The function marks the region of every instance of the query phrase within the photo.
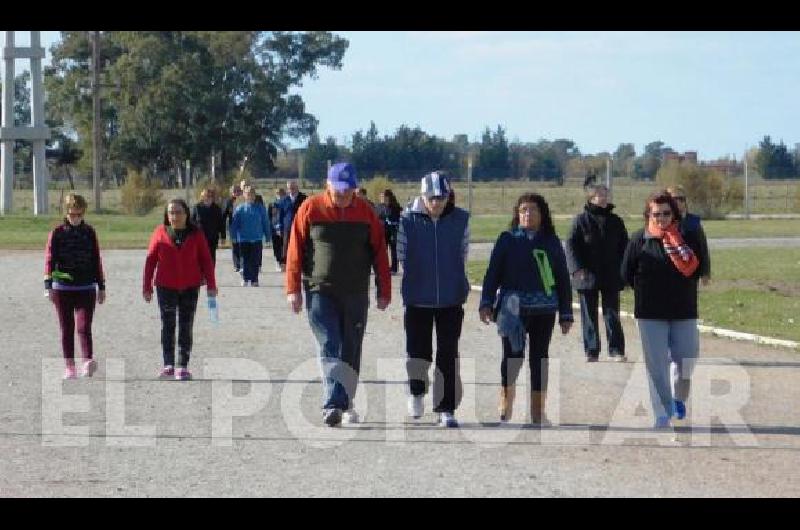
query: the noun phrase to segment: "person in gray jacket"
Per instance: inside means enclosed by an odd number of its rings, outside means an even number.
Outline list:
[[[608,202],[608,188],[600,183],[587,187],[587,202],[583,211],[574,218],[570,233],[565,242],[565,249],[573,288],[578,291],[581,311],[581,322],[584,350],[587,362],[597,362],[601,348],[598,315],[598,305],[602,296],[602,308],[609,356],[612,361],[625,362],[625,341],[619,315],[620,307],[620,292],[625,285],[618,271],[628,242],[628,234],[622,219],[612,212],[614,205]]]
[[[424,411],[423,401],[429,385],[428,372],[433,359],[432,335],[435,324],[437,341],[436,368],[433,386],[433,411],[439,414],[439,423],[446,427],[459,427],[454,415],[461,400],[462,388],[459,370],[458,347],[464,315],[463,307],[470,289],[465,270],[469,238],[469,214],[464,210],[448,203],[450,184],[445,174],[434,172],[423,176],[421,183],[421,199],[401,215],[398,236],[398,257],[403,266],[402,295],[405,308],[404,325],[406,335],[407,367],[409,390],[408,413],[413,418],[420,418]]]

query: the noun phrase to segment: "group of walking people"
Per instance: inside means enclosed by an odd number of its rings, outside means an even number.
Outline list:
[[[331,427],[361,421],[353,405],[358,384],[369,303],[370,277],[374,270],[377,309],[384,310],[391,304],[391,276],[402,269],[401,286],[405,340],[409,417],[420,418],[425,412],[425,395],[432,394],[433,408],[442,427],[458,427],[456,415],[462,396],[458,349],[469,286],[466,270],[470,241],[469,213],[454,204],[451,181],[443,172],[432,172],[421,178],[419,195],[403,210],[391,190],[385,189],[377,206],[359,196],[356,170],[349,162],[331,165],[323,193],[301,198],[295,183],[289,182],[289,194],[279,189],[269,209],[246,181],[239,188],[245,202],[236,205],[236,188],[223,208],[215,206],[213,190],[204,190],[201,202],[191,209],[182,199],[171,199],[147,249],[141,295],[149,303],[155,290],[161,316],[162,378],[188,379],[194,315],[202,285],[210,298],[216,297],[215,252],[219,240],[225,241],[227,223],[233,249],[234,268],[242,273],[242,285],[257,285],[263,241],[271,241],[278,270],[285,271],[285,290],[290,310],[298,314],[305,307],[310,327],[318,345],[323,387],[322,422]],[[512,417],[517,379],[527,350],[530,375],[530,417],[532,424],[546,424],[549,348],[556,325],[564,335],[573,327],[572,294],[576,289],[580,303],[584,353],[588,362],[596,362],[601,351],[597,308],[602,306],[609,358],[625,362],[625,340],[619,317],[619,293],[626,285],[634,288],[634,315],[638,320],[656,428],[668,427],[672,417],[685,418],[693,363],[698,354],[697,280],[708,281],[710,268],[707,244],[699,220],[686,212],[686,194],[680,186],[651,194],[644,203],[644,226],[629,237],[623,220],[613,213],[605,186],[590,186],[584,211],[576,216],[563,246],[556,234],[548,202],[538,193],[524,193],[517,198],[508,227],[495,241],[483,283],[478,312],[481,322],[496,324],[501,346],[499,419],[506,422]],[[72,193],[65,199],[66,220],[49,234],[46,253],[45,286],[60,319],[66,378],[77,378],[73,341],[76,316],[83,355],[80,374],[90,378],[96,369],[92,348],[91,323],[95,303],[105,301],[105,282],[97,235],[83,219],[87,201]]]

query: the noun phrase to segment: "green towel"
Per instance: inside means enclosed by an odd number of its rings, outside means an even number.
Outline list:
[[[51,276],[53,280],[62,280],[73,281],[73,279],[72,275],[68,273],[56,270],[52,272]]]
[[[545,293],[549,296],[552,294],[553,288],[555,286],[555,282],[549,260],[546,251],[542,249],[533,249],[533,256],[538,268],[539,273]]]

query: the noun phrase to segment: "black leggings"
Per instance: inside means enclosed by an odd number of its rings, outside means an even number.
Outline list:
[[[161,314],[162,327],[161,338],[164,366],[174,366],[175,356],[175,339],[176,317],[178,324],[179,367],[186,368],[189,362],[193,341],[193,322],[198,299],[199,287],[191,288],[181,291],[160,287],[156,287],[158,301]]]
[[[547,390],[549,360],[548,355],[549,344],[555,324],[555,313],[547,314],[522,316],[521,319],[526,330],[529,347],[530,378],[532,391],[543,391]],[[524,359],[524,351],[513,352],[509,339],[503,336],[502,340],[503,352],[503,358],[501,362],[501,383],[504,387],[515,384]]]

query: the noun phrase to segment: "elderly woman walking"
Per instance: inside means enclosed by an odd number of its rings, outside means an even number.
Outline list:
[[[621,267],[621,275],[634,290],[634,315],[638,322],[656,428],[669,428],[671,415],[682,420],[686,414],[685,404],[689,394],[691,373],[699,351],[697,285],[702,269],[701,247],[696,231],[682,231],[680,227],[681,215],[675,199],[666,191],[659,191],[647,198],[644,210],[645,227],[633,234],[626,250]],[[675,365],[670,376],[670,362]]]

